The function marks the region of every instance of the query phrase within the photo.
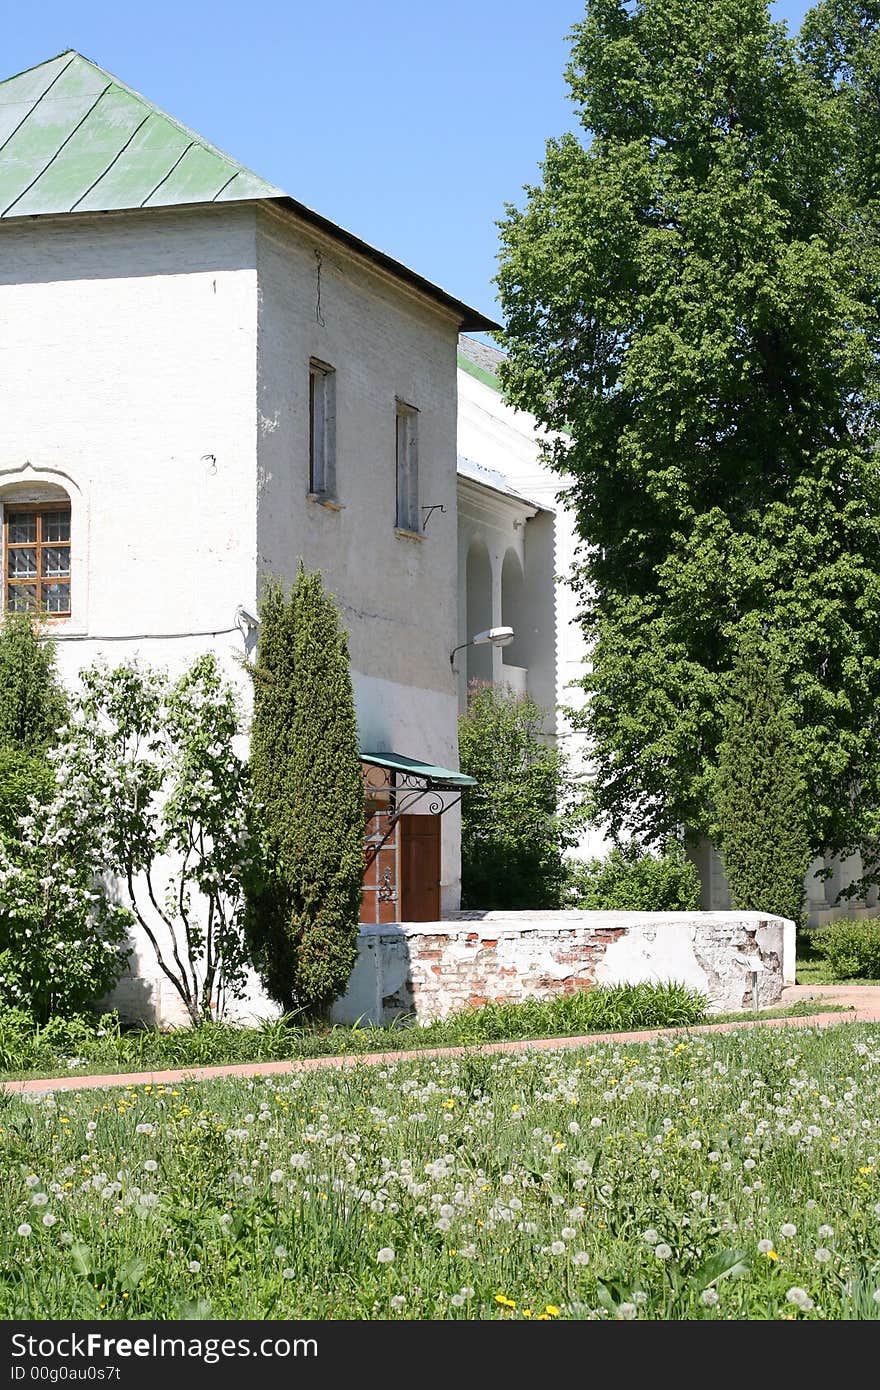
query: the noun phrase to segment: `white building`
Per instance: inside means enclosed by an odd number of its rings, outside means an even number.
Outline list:
[[[362,749],[372,782],[409,774],[382,765],[399,754],[435,768],[411,779],[456,796],[458,692],[449,657],[457,639],[456,352],[459,330],[493,328],[491,321],[257,177],[82,56],[71,50],[0,84],[0,490],[5,608],[38,604],[48,611],[64,678],[100,657],[112,662],[131,656],[178,671],[206,648],[216,652],[247,706],[249,691],[237,660],[254,640],[244,613],[255,612],[263,576],[292,580],[299,560],[320,571],[339,604],[348,631]],[[386,843],[364,901],[368,921],[439,915],[459,906],[458,811],[427,817],[423,800]],[[154,982],[153,1007],[166,1017],[165,985],[139,942],[140,970]]]
[[[490,680],[531,696],[547,713],[546,732],[557,739],[570,758],[573,773],[582,779],[590,774],[584,734],[575,728],[566,710],[583,708],[585,696],[578,682],[588,669],[589,655],[577,617],[576,595],[567,581],[575,564],[577,545],[573,515],[563,502],[567,484],[541,460],[542,431],[535,417],[506,403],[496,374],[502,353],[464,335],[459,344],[458,397],[459,643],[489,626],[513,626],[516,638],[508,647],[470,646],[458,658],[460,705],[464,708],[469,680]],[[600,830],[586,829],[572,853],[582,858],[605,853],[609,845]]]

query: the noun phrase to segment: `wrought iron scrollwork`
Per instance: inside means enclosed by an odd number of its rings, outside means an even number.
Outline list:
[[[397,902],[397,891],[396,886],[393,881],[390,868],[386,868],[382,876],[377,896],[379,901]]]
[[[408,814],[420,803],[429,798],[424,808],[430,815],[443,815],[461,801],[461,792],[451,800],[446,800],[447,794],[429,784],[427,779],[401,770],[381,769],[373,764],[367,764],[364,771],[365,791],[367,795],[388,795],[387,826],[383,833],[377,832],[367,838],[366,849],[367,867],[372,865],[383,847],[391,837],[401,816]],[[381,780],[377,780],[376,773],[381,773]]]

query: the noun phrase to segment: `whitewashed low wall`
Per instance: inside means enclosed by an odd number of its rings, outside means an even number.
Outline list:
[[[735,1011],[752,1005],[752,977],[748,962],[760,961],[758,988],[761,1008],[777,1002],[784,984],[794,982],[795,926],[788,920],[756,913],[704,912],[682,914],[566,911],[562,912],[463,912],[446,921],[361,928],[358,958],[347,992],[334,1008],[333,1017],[340,1022],[388,1022],[402,1013],[413,1013],[424,1022],[491,1001],[512,1002],[526,998],[546,999],[602,984],[678,981],[706,993],[713,1012]]]

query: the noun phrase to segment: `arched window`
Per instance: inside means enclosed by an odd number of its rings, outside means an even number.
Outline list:
[[[13,612],[38,612],[50,618],[68,617],[71,613],[71,505],[69,496],[59,487],[47,486],[39,489],[10,488],[2,495],[3,517],[3,565],[4,585],[3,610]]]

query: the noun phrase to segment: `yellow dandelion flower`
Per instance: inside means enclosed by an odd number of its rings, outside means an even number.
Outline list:
[[[529,1308],[524,1308],[522,1311],[522,1316],[525,1318],[532,1318],[532,1310]]]
[[[778,1253],[772,1249],[766,1252],[766,1258],[770,1261],[778,1261],[779,1257]]]
[[[545,1313],[551,1317],[555,1317],[559,1316],[560,1310],[558,1306],[548,1304],[545,1308]]]

